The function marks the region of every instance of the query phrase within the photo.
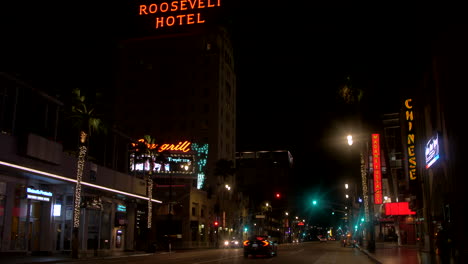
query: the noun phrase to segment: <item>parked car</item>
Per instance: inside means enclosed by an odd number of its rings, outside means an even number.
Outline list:
[[[250,255],[253,257],[259,256],[263,256],[270,257],[277,256],[278,249],[278,245],[276,241],[272,241],[267,237],[269,236],[263,236],[259,235],[257,236],[253,236],[243,242],[244,252],[244,257],[246,258]]]
[[[327,242],[328,240],[326,236],[318,236],[320,242],[322,243],[323,242]]]

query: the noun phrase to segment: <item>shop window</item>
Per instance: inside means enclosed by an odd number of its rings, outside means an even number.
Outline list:
[[[26,228],[27,206],[28,208],[27,200],[21,198],[25,197],[24,193],[25,191],[24,187],[18,186],[15,189],[14,202],[14,206],[12,215],[11,230],[11,235],[10,250],[26,250]]]
[[[193,241],[197,241],[198,233],[198,221],[192,221],[190,222],[191,234],[191,240]]]

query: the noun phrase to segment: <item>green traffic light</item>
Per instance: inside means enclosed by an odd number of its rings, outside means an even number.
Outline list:
[[[314,199],[312,203],[314,204],[312,205],[317,205],[317,201],[315,200]]]

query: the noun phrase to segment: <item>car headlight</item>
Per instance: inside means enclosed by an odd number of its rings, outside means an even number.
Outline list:
[[[224,245],[229,245],[229,241],[224,241]]]

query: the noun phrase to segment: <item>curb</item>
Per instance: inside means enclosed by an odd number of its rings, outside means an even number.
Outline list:
[[[367,251],[368,250],[363,249],[358,245],[355,246],[359,249],[359,250],[365,254],[376,263],[379,264],[383,264],[383,262],[379,261],[375,256]]]

